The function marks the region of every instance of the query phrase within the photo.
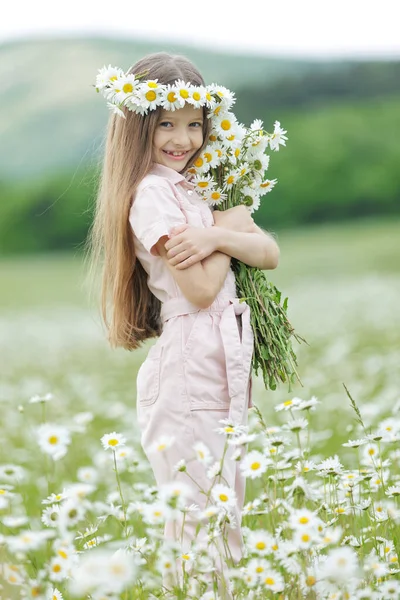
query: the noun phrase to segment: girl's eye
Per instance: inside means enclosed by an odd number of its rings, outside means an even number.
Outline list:
[[[191,126],[198,127],[202,127],[202,123],[198,122],[193,122],[195,123],[191,123]]]
[[[172,126],[172,123],[170,122],[164,121],[159,124],[161,127],[165,127]]]

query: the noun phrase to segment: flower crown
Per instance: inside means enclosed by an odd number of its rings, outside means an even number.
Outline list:
[[[107,99],[107,104],[111,111],[125,118],[121,107],[125,106],[129,110],[141,115],[145,115],[150,111],[160,107],[170,111],[174,111],[181,108],[187,103],[196,108],[206,107],[212,114],[227,110],[234,104],[235,100],[234,94],[225,87],[214,84],[206,86],[196,86],[178,79],[173,85],[159,83],[157,79],[142,81],[144,74],[126,74],[119,68],[110,66],[101,68],[96,78],[96,91],[101,93]]]
[[[266,153],[269,148],[274,151],[278,151],[280,145],[286,146],[286,130],[281,128],[279,121],[275,121],[273,133],[269,133],[263,129],[263,122],[257,118],[248,128],[239,122],[234,113],[228,110],[235,102],[235,95],[225,87],[214,84],[206,86],[195,86],[178,79],[174,84],[163,85],[156,80],[142,80],[145,74],[126,74],[120,69],[110,65],[99,70],[95,87],[97,92],[101,92],[106,99],[109,109],[126,119],[122,106],[139,114],[144,115],[160,106],[169,111],[180,109],[187,103],[196,108],[206,107],[211,123],[210,132],[206,147],[187,171],[191,176],[196,190],[210,206],[218,206],[225,209],[238,204],[244,204],[252,213],[259,208],[261,197],[271,191],[278,181],[264,178],[269,165],[269,157]]]

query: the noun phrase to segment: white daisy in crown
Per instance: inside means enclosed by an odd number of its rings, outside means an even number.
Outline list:
[[[143,83],[140,83],[137,89],[137,98],[141,106],[150,110],[156,109],[159,104],[161,100],[164,89],[164,87],[155,80],[149,80]]]
[[[117,78],[113,83],[112,81],[110,90],[113,95],[113,100],[118,103],[124,102],[127,98],[132,97],[136,90],[138,86],[139,81],[135,79],[135,76],[131,74]]]
[[[220,86],[216,84],[212,84],[206,88],[212,93],[210,94],[214,94],[218,96],[224,109],[225,110],[229,109],[236,101],[234,93],[225,87],[224,86]]]
[[[202,86],[194,86],[189,89],[189,96],[187,102],[191,104],[195,108],[199,108],[203,107],[206,103],[206,89]]]
[[[183,98],[179,95],[178,91],[177,86],[168,84],[162,94],[161,99],[161,105],[165,110],[174,111],[178,109],[183,107],[185,102]]]
[[[185,102],[186,102],[190,96],[190,91],[191,85],[181,80],[176,80],[175,85],[178,97],[182,99],[184,103]]]
[[[96,77],[96,86],[99,90],[103,90],[106,86],[110,84],[118,78],[124,77],[124,73],[122,69],[116,67],[112,67],[110,65],[107,67],[104,66],[102,69],[99,69],[99,72]]]

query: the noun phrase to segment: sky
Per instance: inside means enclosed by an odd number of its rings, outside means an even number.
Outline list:
[[[41,38],[45,37],[93,35],[131,39],[135,37],[189,43],[197,46],[229,51],[233,49],[242,52],[321,58],[332,57],[370,57],[385,58],[400,57],[400,0],[264,0],[213,0],[206,2],[179,0],[119,0],[113,4],[90,0],[69,0],[64,3],[42,0],[20,2],[7,2],[7,10],[3,11],[0,26],[0,44],[12,39]]]

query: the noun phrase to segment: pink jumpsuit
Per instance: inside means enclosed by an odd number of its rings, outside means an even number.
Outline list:
[[[213,481],[206,476],[206,467],[195,459],[193,445],[199,441],[204,442],[216,460],[221,459],[226,438],[215,431],[220,419],[229,418],[234,424],[246,424],[248,408],[251,404],[252,388],[251,361],[253,350],[253,338],[248,304],[237,301],[234,272],[230,269],[223,286],[213,304],[208,309],[199,309],[185,298],[154,246],[161,236],[167,235],[173,226],[185,223],[195,227],[211,227],[214,223],[212,211],[194,190],[192,185],[177,171],[156,163],[140,184],[131,207],[129,219],[133,230],[136,254],[148,274],[148,287],[162,302],[161,318],[163,325],[162,334],[150,349],[137,374],[137,412],[143,448],[151,464],[158,485],[172,481],[181,480],[192,486],[192,496],[188,502],[204,508],[206,499],[185,472],[176,472],[173,467],[184,458],[190,476],[207,492]],[[240,524],[245,491],[245,480],[239,469],[239,463],[230,458],[234,450],[230,445],[224,461],[223,482],[236,491],[237,505],[233,511],[236,517],[237,527],[228,531],[229,549],[235,562],[242,557],[242,540]],[[186,515],[182,551],[189,551],[197,523]],[[164,453],[152,452],[152,446],[166,436],[174,436],[175,442]],[[172,522],[166,524],[165,535],[167,539],[177,539],[180,526]]]

